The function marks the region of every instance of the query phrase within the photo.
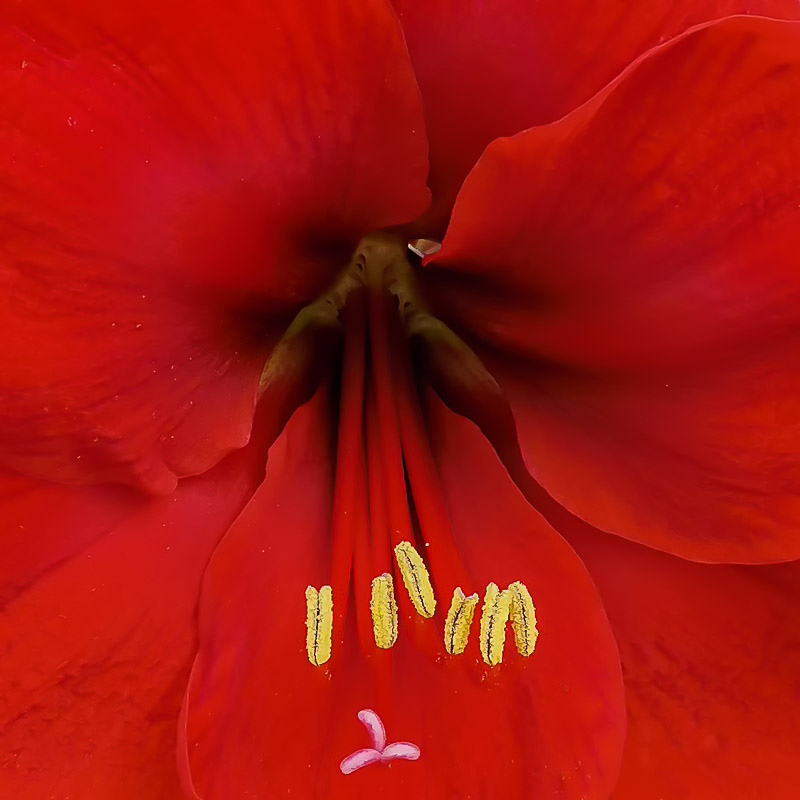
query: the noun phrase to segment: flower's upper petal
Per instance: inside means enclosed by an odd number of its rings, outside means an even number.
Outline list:
[[[486,145],[499,136],[509,136],[532,126],[549,123],[567,114],[606,85],[637,56],[694,25],[733,14],[751,14],[790,19],[800,19],[800,8],[794,0],[656,0],[634,4],[625,0],[537,0],[391,0],[401,20],[424,101],[431,151],[431,184],[435,203],[423,220],[421,234],[433,235],[442,230],[460,185]]]
[[[319,255],[325,243],[350,244],[370,229],[405,221],[425,208],[427,149],[421,103],[398,23],[382,0],[272,0],[133,1],[99,4],[91,0],[57,0],[42,5],[3,1],[2,104],[4,210],[2,240],[14,263],[47,264],[91,260],[117,272],[153,275],[187,283],[262,291],[273,304],[301,302],[327,281],[337,266]]]
[[[593,100],[561,121],[497,141],[487,149],[461,191],[441,252],[432,259],[445,286],[448,316],[492,344],[524,354],[591,368],[637,369],[715,360],[721,349],[786,334],[797,323],[800,274],[796,267],[800,228],[800,187],[794,177],[800,166],[800,106],[789,101],[800,91],[800,23],[738,17],[698,29],[648,54]]]
[[[397,22],[381,1],[233,2],[54,2],[43,4],[0,3],[0,308],[0,400],[2,420],[0,463],[28,473],[63,480],[121,480],[169,490],[177,476],[202,472],[249,437],[257,379],[264,357],[263,333],[243,305],[265,312],[294,308],[333,276],[363,231],[411,218],[425,206],[426,146],[421,104]]]
[[[794,176],[800,172],[800,106],[792,100],[800,93],[800,24],[739,17],[696,30],[647,55],[601,95],[562,121],[491,145],[463,189],[440,256],[425,277],[443,315],[474,338],[516,354],[490,365],[510,395],[527,461],[538,480],[565,506],[593,525],[684,556],[704,560],[771,561],[800,556],[797,453],[800,424],[796,371],[800,298],[800,186]]]
[[[797,623],[800,607],[800,563],[753,567],[693,564],[616,538],[569,534],[569,539],[585,562],[597,584],[618,643],[625,676],[628,713],[628,733],[620,781],[613,794],[614,800],[636,800],[654,796],[665,800],[755,798],[791,798],[796,793],[800,727],[796,711],[800,670],[800,634]]]
[[[5,554],[18,558],[18,575],[3,576],[0,598],[4,604],[0,629],[0,796],[20,800],[40,800],[45,797],[129,800],[176,800],[181,796],[175,754],[179,711],[196,646],[195,612],[201,577],[213,548],[263,476],[264,453],[251,446],[232,455],[205,476],[184,479],[171,497],[130,499],[98,487],[29,487],[26,492],[4,480],[2,489],[14,492],[15,502],[4,508],[0,543]],[[40,564],[19,539],[24,532],[36,536],[32,545],[46,543],[51,559]],[[5,527],[11,519],[25,522],[25,531]],[[89,542],[78,528],[93,528],[96,536]],[[56,543],[59,534],[70,538]]]
[[[540,634],[535,652],[526,661],[516,655],[510,630],[504,665],[492,670],[480,666],[475,629],[465,655],[435,659],[411,643],[408,620],[402,616],[398,641],[390,651],[361,652],[354,616],[369,610],[350,604],[343,642],[334,641],[332,659],[321,667],[310,666],[305,651],[305,587],[328,583],[333,468],[329,426],[317,400],[299,410],[270,453],[267,480],[216,551],[206,576],[200,610],[201,644],[186,700],[186,782],[202,800],[241,800],[266,791],[310,797],[357,798],[525,797],[606,798],[616,777],[625,729],[621,676],[615,645],[591,581],[574,553],[517,493],[490,448],[473,426],[438,407],[432,420],[438,431],[435,447],[441,472],[453,476],[444,487],[459,548],[481,594],[487,582],[525,581],[536,603]],[[419,760],[371,764],[346,775],[339,770],[342,759],[373,744],[357,714],[367,708],[379,713],[385,726],[388,742],[408,742],[420,748]],[[434,622],[438,638],[450,598],[441,598]]]

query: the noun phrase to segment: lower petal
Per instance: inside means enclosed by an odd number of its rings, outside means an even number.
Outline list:
[[[299,410],[271,452],[267,479],[217,550],[206,575],[200,612],[201,645],[185,702],[185,785],[204,800],[237,800],[265,792],[327,798],[558,797],[605,799],[617,775],[625,727],[621,679],[615,645],[592,583],[576,555],[521,497],[477,429],[435,404],[431,410],[440,470],[455,477],[443,486],[459,547],[477,587],[489,581],[524,581],[533,593],[542,630],[538,646],[528,660],[517,656],[508,642],[505,663],[491,670],[481,663],[475,634],[463,656],[434,658],[414,645],[409,632],[415,621],[402,616],[400,638],[390,651],[360,645],[354,617],[366,609],[349,607],[343,641],[334,640],[332,660],[320,667],[310,666],[305,649],[305,588],[328,582],[333,472],[331,429],[323,395]],[[368,763],[343,775],[341,761],[375,744],[358,715],[372,708],[382,717],[388,742],[383,763]],[[434,622],[439,635],[449,598],[442,598]]]

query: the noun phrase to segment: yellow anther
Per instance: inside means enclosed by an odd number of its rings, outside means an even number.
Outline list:
[[[398,612],[394,592],[392,576],[388,573],[384,573],[372,580],[371,589],[370,609],[372,617],[374,637],[377,646],[384,649],[390,648],[396,642],[398,631]]]
[[[534,650],[538,636],[535,609],[531,596],[525,584],[515,581],[509,585],[507,591],[511,594],[510,616],[515,637],[515,641],[518,652],[525,657],[529,656]]]
[[[483,606],[480,627],[480,647],[483,658],[486,663],[492,666],[500,664],[502,660],[505,637],[505,627],[509,617],[511,601],[511,593],[508,589],[501,592],[493,581],[487,585]]]
[[[407,541],[403,541],[394,548],[396,560],[408,593],[415,608],[420,615],[427,618],[433,617],[436,606],[436,602],[428,571],[421,557],[411,543]]]
[[[307,610],[307,617],[306,621],[307,631],[306,643],[308,658],[312,665],[318,666],[328,661],[331,654],[333,613],[332,590],[330,585],[323,585],[319,591],[309,585],[305,591]]]
[[[474,614],[479,598],[476,593],[466,597],[461,588],[457,587],[454,591],[451,605],[446,618],[444,630],[444,639],[447,652],[453,654],[460,654],[465,650]]]

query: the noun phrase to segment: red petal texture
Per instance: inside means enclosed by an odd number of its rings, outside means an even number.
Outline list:
[[[98,3],[86,0],[25,4],[0,0],[0,303],[4,315],[0,345],[0,400],[4,415],[0,462],[20,471],[61,480],[123,480],[159,490],[174,488],[175,476],[201,472],[248,439],[262,350],[252,344],[263,333],[251,311],[291,311],[323,287],[349,257],[351,248],[365,231],[414,218],[426,205],[427,150],[421,104],[398,23],[382,0],[328,0],[260,2],[256,0]]]
[[[512,640],[506,643],[506,663],[493,671],[478,666],[476,633],[463,657],[434,659],[412,646],[405,618],[396,644],[389,653],[361,652],[351,604],[343,644],[335,642],[332,660],[319,669],[309,665],[305,651],[305,587],[328,582],[333,465],[322,446],[332,430],[318,399],[299,410],[270,454],[267,479],[215,553],[204,581],[200,614],[201,648],[191,679],[186,708],[186,781],[203,800],[236,800],[265,793],[313,798],[364,798],[523,797],[606,798],[616,778],[625,728],[622,688],[616,649],[592,583],[574,553],[517,493],[490,448],[472,425],[437,406],[431,418],[438,432],[435,447],[459,549],[481,592],[486,581],[525,581],[533,594],[541,631],[536,651],[527,661],[515,655]],[[339,761],[371,743],[356,714],[365,707],[377,710],[386,725],[388,741],[411,741],[422,750],[418,761],[369,766],[346,776],[340,773]]]
[[[785,560],[800,555],[800,538],[798,534],[800,469],[797,463],[800,380],[795,369],[800,349],[794,344],[771,353],[742,354],[740,361],[703,372],[640,374],[635,379],[600,377],[574,371],[554,372],[487,358],[487,363],[509,396],[516,416],[519,436],[531,473],[563,504],[594,525],[669,552],[700,561],[765,562]]]
[[[195,612],[201,576],[215,545],[263,476],[264,451],[250,447],[231,456],[204,477],[185,479],[171,497],[142,500],[139,509],[110,524],[108,531],[83,547],[74,540],[69,555],[40,574],[4,609],[0,640],[0,796],[22,800],[56,797],[96,800],[178,800],[181,796],[175,756],[178,713],[196,648]],[[40,498],[49,498],[51,539],[62,528],[75,540],[75,510],[68,498],[53,500],[51,494],[29,493],[31,504],[25,519],[41,517]],[[95,501],[103,487],[92,487],[93,499],[86,488],[66,489],[85,503],[80,515],[84,524],[98,526],[109,516],[110,498]],[[4,531],[3,538],[13,542],[17,531]]]
[[[800,108],[793,100],[800,91],[800,24],[736,17],[692,32],[648,54],[593,101],[559,122],[492,144],[462,190],[440,257],[426,277],[443,316],[472,336],[518,355],[489,365],[511,397],[524,450],[533,473],[555,498],[593,525],[687,557],[702,560],[773,561],[800,556],[797,452],[800,421],[797,386],[800,220],[800,139]]]
[[[734,14],[751,14],[790,19],[800,19],[800,8],[794,0],[656,0],[646,3],[631,3],[624,0],[479,0],[391,0],[401,20],[424,101],[431,153],[431,183],[435,204],[420,224],[420,235],[441,234],[461,184],[483,150],[493,139],[557,120],[594,95],[640,54],[697,24]]]
[[[693,564],[610,536],[569,536],[595,579],[619,645],[625,678],[629,723],[622,774],[612,800],[639,800],[652,797],[667,800],[789,800],[797,794],[797,761],[800,750],[800,725],[796,712],[800,694],[800,632],[796,623],[800,612],[800,562],[762,567]]]
[[[42,482],[12,473],[1,473],[0,478],[0,526],[3,557],[0,561],[0,609],[47,571],[90,545],[95,540],[112,530],[119,521],[143,507],[146,502],[145,496],[131,489],[108,485],[76,487]]]

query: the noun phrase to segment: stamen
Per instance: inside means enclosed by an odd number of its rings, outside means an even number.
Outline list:
[[[358,496],[359,469],[362,465],[363,450],[362,439],[363,403],[365,375],[365,336],[366,312],[364,291],[359,287],[351,292],[341,312],[344,324],[341,388],[331,540],[331,586],[335,589],[339,603],[334,621],[337,642],[341,641],[345,613],[347,606],[356,530],[363,512],[362,496]]]
[[[376,644],[379,648],[386,649],[390,648],[396,642],[398,631],[398,612],[394,592],[392,575],[385,573],[372,580],[370,607],[373,623],[373,631]]]
[[[508,589],[501,592],[495,582],[490,582],[487,586],[483,605],[480,629],[480,648],[484,661],[491,666],[496,666],[502,661],[505,638],[505,626],[509,618],[511,599],[511,593]]]
[[[332,589],[330,585],[323,585],[319,591],[309,585],[305,591],[307,610],[307,617],[306,622],[307,630],[306,645],[308,657],[312,665],[319,666],[328,661],[331,655],[333,615]]]
[[[371,576],[391,572],[392,558],[384,496],[383,479],[380,454],[380,436],[373,382],[367,379],[365,390],[365,418],[367,457],[365,479],[368,489],[368,572],[365,581],[367,599],[363,606],[364,616],[369,617],[367,629],[362,636],[364,652],[370,654],[376,683],[376,694],[381,704],[391,713],[393,705],[394,689],[392,677],[392,649],[375,649],[374,621],[371,617]]]
[[[473,588],[458,552],[428,435],[407,340],[430,327],[431,318],[417,293],[404,242],[392,233],[365,237],[347,269],[331,291],[299,315],[282,341],[285,353],[264,371],[263,389],[278,392],[284,361],[300,363],[309,349],[307,339],[314,331],[343,333],[338,434],[332,520],[330,582],[319,589],[306,587],[306,647],[310,664],[318,666],[332,658],[332,639],[341,643],[353,572],[358,635],[365,656],[373,661],[379,681],[378,693],[392,711],[391,655],[388,651],[398,639],[399,605],[414,646],[438,658],[442,651],[434,627],[429,622],[437,608],[436,594],[453,597],[443,626],[445,651],[454,655],[465,652],[479,599],[477,594],[466,595],[462,587]],[[538,635],[535,607],[527,587],[517,580],[501,592],[495,582],[487,585],[480,623],[480,649],[485,662],[493,666],[502,663],[507,623],[511,619],[517,650],[525,658],[534,652]],[[384,747],[385,738],[377,737],[371,749],[356,752],[342,762],[343,773],[376,761],[419,757],[417,746],[401,741]],[[365,709],[358,717],[375,734],[381,722],[374,712]],[[392,547],[397,568],[407,591],[396,597],[392,573]],[[425,548],[425,561],[412,543],[417,527]],[[419,241],[415,252],[422,254],[436,243]],[[436,592],[430,576],[436,576]]]
[[[526,657],[533,653],[538,636],[535,609],[531,596],[525,584],[519,581],[515,581],[507,587],[511,595],[510,614],[517,649],[520,654]]]
[[[411,524],[409,515],[402,455],[391,370],[391,355],[389,350],[386,300],[383,283],[384,260],[378,258],[373,265],[368,263],[367,276],[369,293],[368,300],[368,315],[370,339],[372,375],[374,381],[375,401],[379,426],[383,486],[391,540],[394,545],[411,537]]]
[[[369,380],[366,386],[365,411],[369,504],[370,547],[372,558],[372,574],[379,574],[391,570],[391,551],[382,463],[380,426],[374,382]]]
[[[413,538],[406,483],[392,376],[393,362],[389,345],[388,314],[396,310],[396,303],[386,293],[385,278],[389,265],[399,259],[405,261],[404,246],[397,237],[380,235],[364,241],[360,247],[364,260],[364,271],[368,292],[368,311],[371,378],[367,402],[374,408],[374,420],[370,423],[370,410],[367,415],[367,426],[377,424],[380,477],[378,481],[381,490],[379,501],[385,511],[385,522],[391,547]],[[405,628],[415,645],[433,656],[437,651],[436,631],[412,611],[412,603],[406,593],[400,593],[396,600],[403,615]],[[369,462],[372,471],[374,449],[369,440],[372,436],[368,433]],[[383,530],[372,528],[372,536],[383,536]],[[388,566],[376,568],[375,573],[387,571]],[[376,557],[382,558],[382,553],[376,550]],[[376,513],[376,521],[382,513]]]
[[[394,365],[393,376],[403,455],[422,535],[428,549],[426,553],[435,579],[438,592],[446,598],[457,586],[469,586],[470,582],[462,562],[453,536],[436,465],[432,454],[409,355],[408,344],[398,319],[396,326],[392,326],[390,343]]]
[[[371,591],[371,577],[377,570],[373,569],[369,539],[369,512],[368,505],[370,499],[367,488],[367,470],[363,442],[359,456],[359,464],[356,480],[357,505],[352,522],[354,530],[353,585],[355,600],[356,621],[359,639],[364,654],[373,653],[373,623],[370,613]]]
[[[452,602],[445,621],[444,636],[445,646],[448,653],[453,654],[462,654],[466,647],[474,615],[479,599],[478,595],[474,593],[466,598],[460,586],[454,590]]]
[[[420,615],[427,618],[434,617],[436,602],[428,571],[421,557],[412,544],[406,540],[396,545],[394,549],[396,561],[410,598],[415,608]]]

